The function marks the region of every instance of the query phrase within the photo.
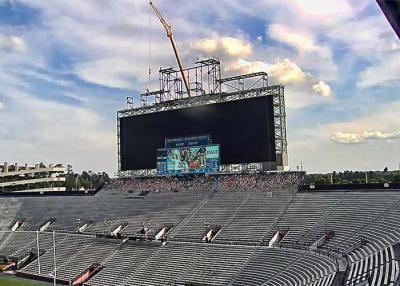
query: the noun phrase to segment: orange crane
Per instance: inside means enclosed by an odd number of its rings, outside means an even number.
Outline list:
[[[149,3],[152,9],[153,9],[164,28],[166,32],[168,38],[169,38],[172,45],[173,49],[181,74],[187,92],[189,97],[191,96],[188,81],[185,75],[182,63],[180,59],[178,51],[173,36],[172,28],[171,26],[163,17],[152,1],[149,1]]]

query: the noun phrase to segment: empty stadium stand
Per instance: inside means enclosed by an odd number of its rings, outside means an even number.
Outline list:
[[[400,237],[400,191],[395,190],[317,191],[296,191],[297,180],[293,175],[285,182],[282,174],[265,176],[259,175],[243,180],[243,176],[217,177],[200,180],[206,187],[194,179],[188,182],[172,180],[165,182],[128,182],[129,188],[124,187],[127,183],[116,182],[94,196],[70,197],[36,197],[0,198],[0,257],[22,260],[29,253],[38,253],[39,257],[15,270],[17,274],[29,278],[51,280],[55,272],[59,282],[70,284],[86,270],[95,265],[100,265],[96,274],[83,284],[92,286],[113,285],[303,285],[315,286],[342,285],[350,286],[363,285],[397,285],[399,279]],[[269,247],[270,242],[279,230],[286,230],[282,240]],[[204,235],[212,228],[216,230],[210,239],[204,240]],[[12,227],[16,220],[23,221],[22,225],[13,232]],[[38,233],[38,229],[49,221],[54,222]],[[54,260],[53,231],[55,236],[56,272]],[[167,225],[169,230],[155,237]],[[235,187],[229,192],[226,186]],[[323,237],[329,233],[329,240]]]

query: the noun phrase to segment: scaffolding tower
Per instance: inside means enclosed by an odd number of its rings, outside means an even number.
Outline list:
[[[156,170],[141,170],[121,171],[120,134],[120,119],[124,117],[141,115],[156,112],[165,111],[209,104],[265,96],[272,96],[273,100],[275,143],[277,162],[277,170],[282,170],[286,169],[288,164],[287,151],[286,119],[284,89],[284,85],[269,85],[269,81],[268,74],[264,72],[259,72],[234,76],[231,77],[221,78],[221,69],[219,59],[213,58],[207,58],[205,59],[198,59],[193,67],[186,68],[184,71],[189,84],[191,96],[189,97],[187,93],[183,88],[180,71],[173,68],[160,68],[159,73],[159,90],[153,91],[147,91],[140,95],[140,106],[134,107],[132,97],[127,98],[127,108],[117,112],[117,133],[118,171],[120,176],[156,175]],[[247,164],[221,165],[221,172],[246,172],[266,170],[273,168],[264,164],[255,162]]]

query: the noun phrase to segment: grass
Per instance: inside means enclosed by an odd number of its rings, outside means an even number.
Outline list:
[[[51,285],[51,284],[43,282],[35,281],[21,278],[13,276],[5,275],[0,275],[0,286],[47,286]]]

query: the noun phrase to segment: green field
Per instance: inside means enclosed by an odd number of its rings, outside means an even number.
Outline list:
[[[0,286],[47,286],[52,285],[52,284],[41,282],[20,278],[13,276],[4,275],[0,275]]]

